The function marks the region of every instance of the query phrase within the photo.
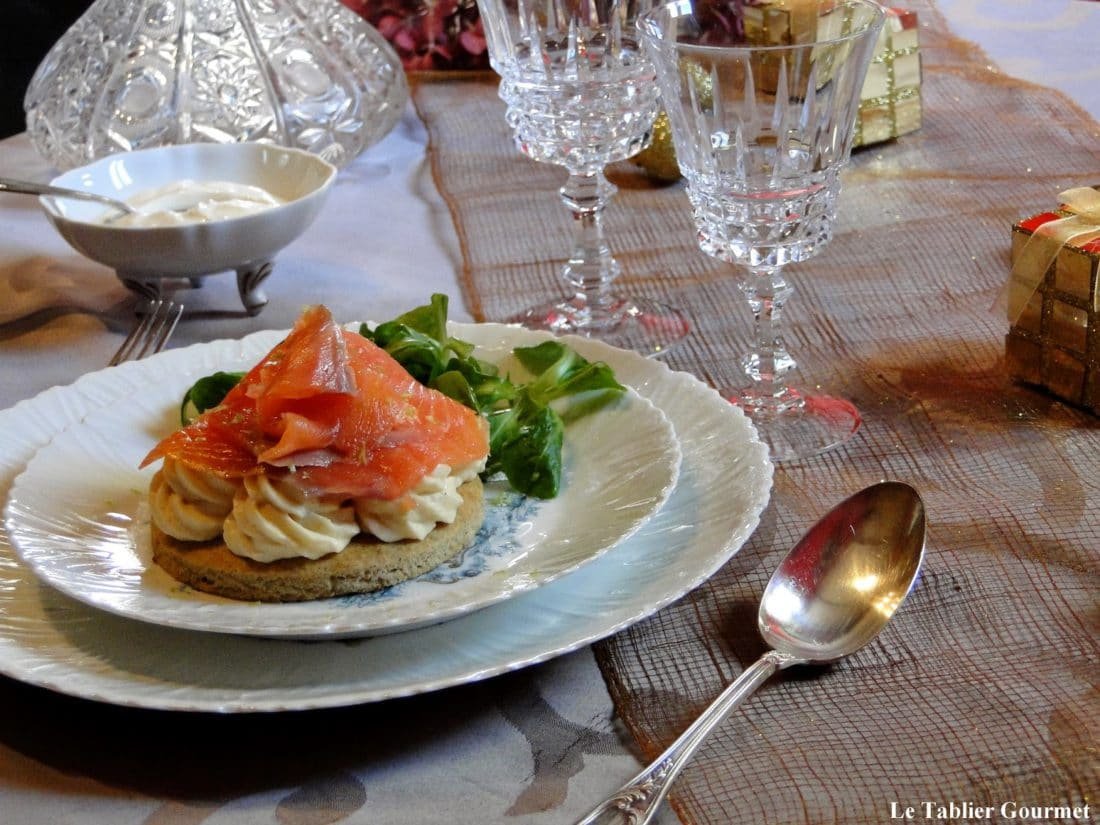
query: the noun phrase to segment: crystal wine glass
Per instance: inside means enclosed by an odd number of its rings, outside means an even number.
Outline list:
[[[702,251],[739,267],[739,283],[755,319],[754,347],[740,362],[751,381],[747,387],[725,394],[746,409],[777,460],[804,458],[841,444],[854,434],[862,421],[856,408],[847,401],[808,393],[787,384],[787,376],[797,365],[785,347],[780,316],[792,289],[782,270],[787,263],[804,261],[819,252],[831,238],[840,187],[839,173],[849,158],[862,85],[885,12],[871,0],[827,0],[757,6],[721,3],[716,0],[678,0],[651,10],[639,23],[644,49],[655,65],[679,165],[686,181]]]
[[[573,293],[570,297],[526,310],[516,320],[528,326],[557,332],[582,334],[650,355],[662,353],[686,334],[689,325],[677,311],[655,301],[619,295],[611,286],[621,272],[604,232],[601,214],[617,189],[604,175],[605,165],[633,156],[647,145],[658,108],[659,94],[652,65],[641,55],[634,24],[639,11],[650,7],[634,0],[476,0],[486,35],[491,65],[500,76],[499,94],[507,106],[507,118],[519,149],[533,160],[564,166],[569,177],[559,192],[573,219],[575,247],[561,274]]]

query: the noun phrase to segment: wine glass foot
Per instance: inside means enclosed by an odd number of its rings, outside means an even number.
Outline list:
[[[762,440],[769,445],[772,461],[794,461],[815,456],[847,442],[858,430],[863,421],[856,407],[846,400],[822,395],[813,395],[789,387],[786,392],[788,399],[778,410],[771,404],[761,404],[759,398],[743,392],[727,396],[731,402],[741,406],[753,422]]]
[[[574,334],[596,339],[613,346],[634,351],[647,356],[661,356],[686,336],[690,329],[690,323],[678,310],[658,302],[642,298],[616,300],[608,308],[597,310],[577,299],[554,302],[531,308],[509,320],[529,328],[545,330],[561,335]]]

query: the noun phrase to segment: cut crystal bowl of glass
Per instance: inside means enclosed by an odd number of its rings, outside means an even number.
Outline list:
[[[399,120],[408,97],[407,82],[398,57],[387,41],[366,20],[334,0],[97,0],[48,52],[32,79],[24,99],[28,134],[41,156],[63,171],[118,152],[175,144],[201,142],[261,142],[308,150],[339,168],[386,135]]]

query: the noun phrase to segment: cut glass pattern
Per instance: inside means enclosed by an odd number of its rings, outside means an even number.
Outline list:
[[[312,151],[339,167],[385,136],[400,118],[408,93],[403,69],[391,46],[365,20],[334,0],[98,0],[51,49],[31,80],[24,102],[29,135],[39,152],[58,169],[68,169],[116,152],[188,142],[268,142]]]

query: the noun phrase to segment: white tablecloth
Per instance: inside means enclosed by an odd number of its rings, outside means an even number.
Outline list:
[[[955,33],[980,45],[990,58],[990,69],[1060,90],[1100,121],[1100,4],[1094,0],[938,0],[938,5]]]

